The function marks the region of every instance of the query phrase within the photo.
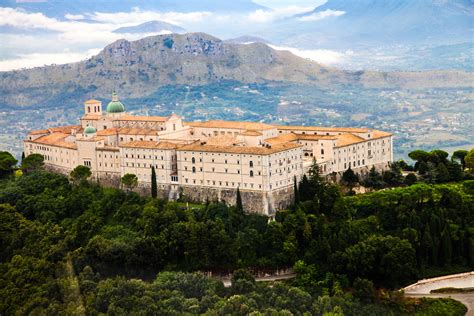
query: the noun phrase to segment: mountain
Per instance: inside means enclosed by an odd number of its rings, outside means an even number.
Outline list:
[[[127,27],[122,27],[117,29],[112,32],[117,33],[158,33],[162,32],[181,33],[185,31],[185,29],[179,26],[169,23],[162,21],[150,21],[138,25]]]
[[[287,21],[287,29],[291,29],[290,24],[294,23],[299,26],[292,29],[292,34],[287,34],[287,38],[297,35],[299,39],[315,38],[317,43],[332,46],[344,46],[349,47],[378,44],[386,45],[409,44],[451,44],[472,41],[474,33],[473,23],[474,15],[474,1],[470,0],[359,0],[355,1],[337,0],[329,0],[323,5],[309,12],[297,15]],[[325,15],[330,17],[320,18]]]
[[[192,85],[200,85],[227,80],[231,80],[244,83],[273,82],[301,83],[325,89],[347,86],[370,88],[416,89],[421,88],[468,87],[472,85],[473,73],[457,71],[405,72],[384,73],[380,72],[349,72],[323,66],[310,60],[298,57],[287,51],[275,50],[261,42],[246,45],[227,43],[215,37],[202,33],[189,33],[152,36],[135,41],[119,40],[107,46],[97,55],[87,60],[75,63],[48,66],[0,73],[0,107],[65,106],[71,102],[80,102],[89,97],[108,97],[111,91],[118,90],[123,98],[134,98],[150,95],[160,87],[177,84]]]

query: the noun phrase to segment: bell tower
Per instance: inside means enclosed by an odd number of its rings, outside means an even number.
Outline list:
[[[96,100],[92,99],[93,100],[89,100],[84,103],[84,114],[87,115],[91,114],[94,115],[102,115],[102,105],[101,101]]]

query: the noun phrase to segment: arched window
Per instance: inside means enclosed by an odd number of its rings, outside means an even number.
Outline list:
[[[196,169],[193,165],[192,170],[192,172],[195,173],[196,171]]]
[[[253,161],[250,161],[249,164],[250,167],[253,167]]]
[[[252,169],[250,172],[250,177],[253,177],[254,175],[254,173]]]
[[[192,162],[194,165],[195,161],[195,158],[193,156],[192,158]]]

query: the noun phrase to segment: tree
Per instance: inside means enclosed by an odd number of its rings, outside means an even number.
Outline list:
[[[138,184],[138,180],[137,176],[133,174],[127,173],[121,178],[121,182],[127,189],[129,191],[133,190]]]
[[[13,172],[13,167],[16,165],[17,161],[10,153],[5,151],[1,151],[0,154],[0,177],[5,175],[10,174]]]
[[[358,175],[349,167],[343,174],[342,177],[342,182],[347,185],[352,189],[352,187],[356,185],[358,183],[359,179]]]
[[[27,172],[38,170],[44,165],[44,156],[40,154],[30,154],[23,160],[21,166],[21,170],[26,173]]]
[[[436,182],[439,183],[444,183],[449,181],[450,179],[450,175],[448,170],[446,166],[443,162],[440,162],[436,168]]]
[[[239,213],[243,213],[244,212],[242,200],[241,195],[239,188],[237,188],[236,199],[236,208]]]
[[[156,172],[154,166],[152,166],[151,169],[151,194],[153,198],[156,198],[157,196],[157,185]]]
[[[315,194],[314,189],[311,185],[306,174],[304,174],[301,181],[300,180],[299,188],[299,192],[300,200],[303,201],[313,200]]]
[[[461,164],[463,171],[466,167],[465,162],[465,157],[467,156],[468,152],[467,150],[458,150],[454,152],[453,153],[451,159],[451,160],[456,161],[456,160]]]
[[[294,204],[295,206],[299,204],[300,202],[300,196],[298,188],[297,179],[295,175],[294,178]]]
[[[248,270],[244,269],[240,269],[235,271],[234,272],[232,276],[231,281],[231,282],[233,293],[238,294],[243,294],[251,292],[255,290],[256,284],[256,282],[253,276]]]
[[[404,183],[409,186],[417,182],[417,176],[413,173],[409,173],[405,178]]]
[[[381,176],[377,171],[374,165],[372,167],[367,175],[363,181],[363,186],[375,189],[379,189],[383,187],[382,177]]]
[[[425,161],[425,162],[429,160],[430,155],[428,152],[421,150],[417,150],[410,152],[408,155],[410,158],[418,162]]]
[[[467,153],[467,154],[464,159],[465,163],[465,167],[470,171],[467,171],[471,174],[474,174],[474,148]]]
[[[81,165],[78,165],[77,167],[73,169],[70,173],[70,177],[71,177],[74,183],[78,184],[83,182],[87,180],[92,174],[89,167]]]

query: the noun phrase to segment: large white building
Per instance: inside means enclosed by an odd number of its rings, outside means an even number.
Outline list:
[[[128,114],[115,93],[103,114],[101,101],[91,100],[84,102],[85,113],[80,125],[52,128],[30,132],[24,142],[25,154],[38,153],[44,156],[46,166],[50,169],[67,174],[78,165],[90,166],[94,178],[104,184],[119,185],[119,179],[126,173],[135,174],[139,180],[139,188],[147,191],[151,184],[151,167],[155,166],[159,193],[172,199],[182,194],[193,200],[222,200],[233,205],[238,187],[241,192],[244,206],[248,211],[271,214],[276,210],[286,207],[292,199],[294,178],[300,179],[315,158],[324,175],[339,175],[350,167],[356,172],[367,173],[372,166],[384,170],[393,159],[392,134],[364,128],[345,128],[306,126],[284,126],[253,122],[238,122],[217,120],[202,122],[183,122],[180,116],[160,117],[136,116]]]

